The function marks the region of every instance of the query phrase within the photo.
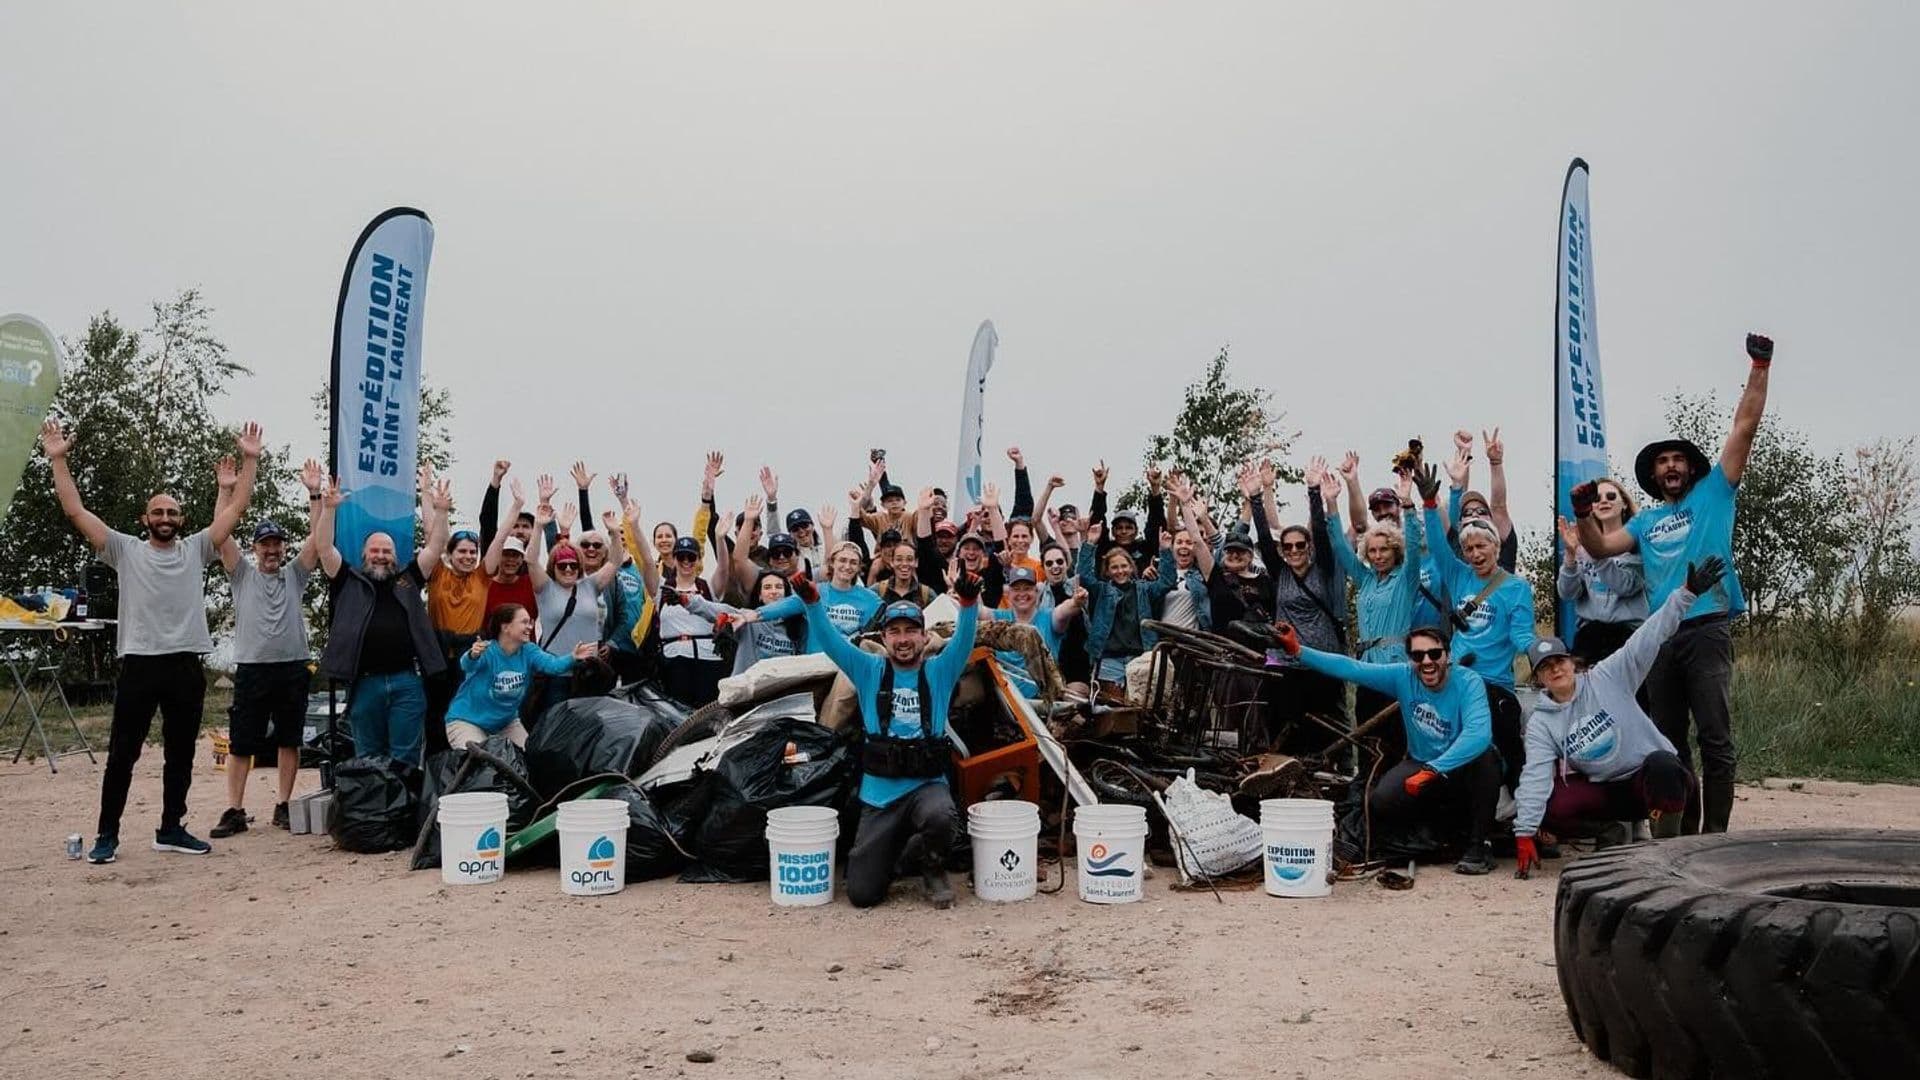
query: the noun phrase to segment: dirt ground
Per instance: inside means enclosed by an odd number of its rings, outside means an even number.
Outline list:
[[[1526,883],[1504,871],[1476,880],[1425,867],[1411,893],[1356,882],[1317,902],[1171,892],[1161,871],[1141,904],[1098,908],[1063,893],[1012,906],[983,905],[964,893],[952,911],[935,913],[906,885],[882,908],[772,909],[766,887],[640,883],[613,897],[581,901],[561,895],[555,870],[513,873],[499,886],[446,889],[434,872],[408,873],[401,855],[355,856],[265,827],[270,789],[258,778],[251,793],[262,824],[200,858],[154,853],[145,842],[160,801],[158,748],[141,759],[118,864],[95,868],[63,857],[64,836],[92,830],[100,771],[80,758],[51,777],[44,765],[0,766],[0,1077],[883,1077],[1610,1076],[1570,1034],[1552,966],[1551,911],[1558,863]],[[1920,829],[1920,788],[1777,782],[1742,789],[1736,827],[1882,825]],[[203,741],[189,824],[203,835],[219,813],[223,783]]]

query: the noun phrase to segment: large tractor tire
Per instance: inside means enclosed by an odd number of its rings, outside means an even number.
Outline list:
[[[1859,830],[1773,831],[1694,836],[1615,849],[1579,861],[1562,874],[1557,893],[1554,940],[1559,982],[1574,1029],[1595,1056],[1636,1077],[1758,1080],[1767,1077],[1920,1078],[1920,832]]]

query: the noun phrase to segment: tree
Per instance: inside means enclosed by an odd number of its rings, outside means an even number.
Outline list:
[[[1858,449],[1844,472],[1844,491],[1850,507],[1840,534],[1850,539],[1849,547],[1821,564],[1822,576],[1806,607],[1807,633],[1801,634],[1805,648],[1837,670],[1856,675],[1888,653],[1899,614],[1920,602],[1920,559],[1916,559],[1913,534],[1920,525],[1920,473],[1916,472],[1914,438],[1898,441],[1882,440]]]
[[[153,304],[152,323],[145,332],[129,331],[108,311],[93,317],[81,339],[64,342],[69,364],[52,410],[67,423],[76,440],[69,462],[86,505],[111,527],[131,531],[152,494],[168,491],[180,500],[190,530],[210,522],[216,491],[215,462],[235,451],[232,429],[215,417],[214,406],[235,376],[249,374],[210,330],[211,311],[196,288]],[[94,554],[62,514],[52,490],[50,471],[44,456],[35,452],[23,472],[20,491],[0,532],[0,587],[18,591],[38,585],[77,584]],[[304,518],[305,500],[293,497],[298,482],[284,444],[263,454],[251,509],[244,525],[268,516],[297,531]],[[222,575],[209,575],[209,598],[222,609],[227,586]]]
[[[1289,483],[1299,483],[1305,474],[1285,460],[1298,433],[1282,434],[1279,425],[1286,414],[1272,408],[1270,391],[1233,385],[1229,372],[1229,348],[1223,345],[1200,378],[1186,387],[1183,406],[1169,433],[1149,436],[1142,463],[1184,473],[1193,481],[1195,492],[1215,509],[1216,516],[1223,522],[1230,521],[1241,498],[1234,476],[1241,463],[1277,454],[1279,478]],[[1144,481],[1136,481],[1117,499],[1120,508],[1136,508],[1144,505],[1147,493]]]

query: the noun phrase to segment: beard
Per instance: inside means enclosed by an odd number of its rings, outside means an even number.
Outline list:
[[[373,565],[364,563],[361,569],[363,574],[374,582],[384,582],[392,576],[393,568],[388,564]]]
[[[179,530],[179,526],[171,522],[164,521],[150,525],[149,530],[151,535],[156,539],[163,541],[171,541],[177,537]]]

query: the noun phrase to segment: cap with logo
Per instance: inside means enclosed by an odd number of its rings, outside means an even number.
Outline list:
[[[781,550],[797,554],[798,546],[796,541],[790,533],[780,532],[772,535],[767,542],[767,549],[769,556]]]
[[[900,600],[888,605],[882,614],[881,623],[882,627],[897,621],[906,621],[918,626],[925,627],[924,614],[920,606],[910,601]]]
[[[672,557],[678,558],[683,555],[697,558],[700,553],[700,543],[692,537],[683,536],[675,540],[671,550]]]
[[[788,512],[785,519],[787,528],[790,532],[801,527],[809,527],[813,525],[813,520],[809,512],[803,508],[797,508]]]
[[[1546,635],[1537,638],[1529,648],[1527,654],[1532,669],[1537,671],[1541,664],[1556,657],[1570,657],[1572,654],[1565,644],[1556,636]]]
[[[1006,572],[1006,583],[1009,587],[1019,584],[1038,584],[1038,578],[1030,567],[1023,565],[1017,565]]]
[[[287,535],[277,523],[271,520],[261,520],[256,526],[251,537],[254,543],[274,539],[285,540]]]

